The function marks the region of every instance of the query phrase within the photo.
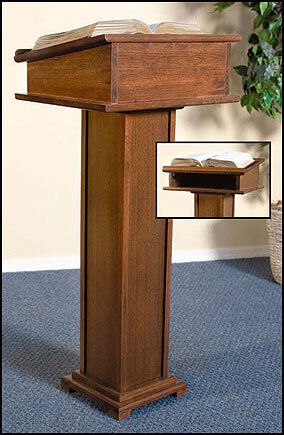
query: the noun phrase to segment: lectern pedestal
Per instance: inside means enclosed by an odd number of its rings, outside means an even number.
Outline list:
[[[229,95],[230,43],[241,39],[238,35],[103,35],[40,50],[17,50],[15,61],[28,61],[28,94],[16,94],[17,99],[74,107],[83,109],[82,122],[81,257],[81,357],[80,370],[62,378],[62,388],[67,391],[77,391],[85,394],[107,408],[110,415],[118,419],[127,418],[132,409],[168,395],[179,396],[186,393],[186,384],[168,374],[170,291],[171,271],[172,220],[155,219],[156,192],[155,173],[155,147],[157,141],[174,141],[175,109],[188,105],[221,103],[239,101],[238,97]],[[211,68],[210,79],[206,76]]]
[[[123,113],[119,114],[83,111],[82,159],[81,260],[81,364],[80,371],[62,379],[63,389],[83,392],[107,407],[111,415],[119,419],[126,417],[137,406],[170,394],[179,395],[186,392],[186,385],[173,377],[168,377],[168,343],[170,288],[171,242],[172,220],[155,220],[155,161],[151,158],[155,153],[155,139],[170,140],[174,138],[174,125],[175,111],[167,110],[138,113]]]

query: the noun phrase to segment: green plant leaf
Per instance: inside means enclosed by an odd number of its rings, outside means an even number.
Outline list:
[[[243,94],[241,98],[241,104],[250,114],[253,110],[262,112],[270,117],[278,120],[282,104],[282,76],[281,72],[282,62],[282,2],[242,2],[238,4],[244,5],[256,14],[252,19],[252,28],[251,32],[248,36],[248,41],[251,44],[247,52],[247,64],[234,67],[235,71],[242,77]],[[232,2],[219,2],[215,4],[219,11],[223,10],[231,6]]]
[[[254,55],[256,55],[258,51],[258,45],[254,45],[256,46],[252,47],[252,51]]]
[[[236,2],[217,2],[214,4],[215,8],[213,12],[221,12],[226,9],[233,5]]]
[[[250,113],[252,112],[253,107],[249,102],[246,106],[247,111]]]
[[[259,2],[259,7],[261,14],[262,16],[268,7],[269,6],[269,2]]]
[[[261,82],[257,83],[255,87],[256,87],[257,94],[258,93],[262,93],[263,91],[263,87]]]
[[[270,59],[275,55],[275,51],[272,46],[273,45],[266,43],[268,42],[262,42],[261,41],[260,46],[264,55],[269,59]]]
[[[261,42],[265,42],[269,43],[273,38],[273,33],[268,29],[263,29],[262,31],[258,33],[258,37]]]
[[[272,101],[273,99],[267,90],[266,89],[263,93],[263,98],[264,104],[266,108],[270,108],[271,106]]]
[[[246,106],[249,102],[249,96],[248,94],[244,94],[241,98],[240,103],[241,101],[241,106]]]
[[[249,78],[247,81],[247,89],[249,89],[253,87],[255,87],[255,81]]]
[[[277,19],[269,23],[269,30],[271,31],[275,31],[279,29],[279,27],[280,29],[282,25],[282,21],[281,19]]]
[[[257,69],[255,77],[255,80],[259,80],[264,78],[264,75],[266,70],[266,66],[264,65],[260,65]]]
[[[253,24],[253,28],[254,30],[258,28],[262,22],[263,20],[263,19],[262,15],[258,15],[254,20]]]
[[[275,65],[279,66],[280,62],[280,58],[278,56],[274,56],[272,60]]]
[[[248,70],[248,66],[244,65],[241,65],[234,67],[234,70],[241,76],[247,76]]]

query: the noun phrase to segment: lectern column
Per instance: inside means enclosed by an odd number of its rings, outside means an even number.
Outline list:
[[[194,193],[194,213],[195,217],[202,217],[206,218],[211,217],[215,218],[226,217],[234,217],[234,199],[235,195],[228,193]]]
[[[171,251],[172,237],[171,232],[172,220],[156,219],[156,166],[155,151],[156,141],[174,141],[175,111],[171,110],[152,111],[123,113],[107,113],[95,111],[83,111],[82,119],[81,265],[81,370],[61,379],[63,388],[83,392],[107,407],[110,414],[119,419],[126,417],[135,407],[170,394],[179,395],[186,392],[186,385],[173,377],[168,377],[168,351]]]

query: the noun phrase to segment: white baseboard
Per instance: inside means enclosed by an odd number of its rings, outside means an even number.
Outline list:
[[[248,258],[257,257],[264,257],[269,256],[269,249],[268,245],[258,245],[256,246],[232,247],[228,248],[208,249],[187,250],[173,251],[172,262],[175,263],[191,262],[210,261],[226,259]],[[53,270],[79,269],[80,265],[80,261],[79,256],[69,256],[71,257],[45,258],[33,258],[13,259],[3,260],[2,267],[3,272],[17,272],[30,271]]]
[[[11,259],[3,260],[2,267],[3,272],[16,272],[31,271],[52,270],[75,269],[80,269],[80,260],[79,256],[69,256],[67,257],[57,257],[47,258],[31,258]]]
[[[232,247],[228,248],[208,249],[187,250],[173,251],[172,260],[173,263],[194,262],[219,260],[228,259],[246,258],[263,257],[269,256],[269,249],[268,245],[258,245],[254,246]]]

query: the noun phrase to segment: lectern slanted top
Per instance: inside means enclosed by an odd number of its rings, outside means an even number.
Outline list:
[[[211,104],[239,101],[239,96],[229,96],[230,57],[230,44],[241,39],[239,35],[105,35],[79,40],[40,50],[17,50],[15,56],[16,62],[27,61],[28,94],[16,94],[16,99],[73,107],[82,109],[81,210],[81,332],[80,370],[62,378],[62,388],[82,392],[95,400],[108,409],[109,414],[118,419],[127,418],[132,409],[171,394],[178,396],[186,392],[186,384],[168,373],[170,288],[171,273],[172,220],[156,219],[155,142],[174,141],[175,121],[175,109],[188,105]]]

